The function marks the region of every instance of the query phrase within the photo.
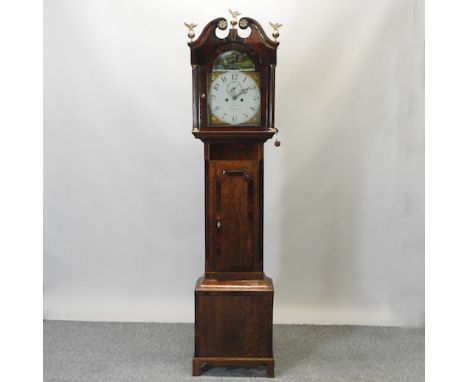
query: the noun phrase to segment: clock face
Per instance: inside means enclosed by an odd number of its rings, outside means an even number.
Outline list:
[[[236,70],[229,70],[223,72],[211,73],[209,82],[208,97],[209,123],[214,124],[227,124],[231,125],[252,124],[260,124],[260,111],[261,99],[259,85],[259,73]]]

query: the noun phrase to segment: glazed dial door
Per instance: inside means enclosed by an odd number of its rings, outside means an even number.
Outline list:
[[[209,90],[208,103],[212,122],[220,121],[222,123],[232,125],[238,125],[252,123],[256,123],[257,121],[260,109],[260,91],[257,80],[258,73],[254,72],[252,73],[235,70],[221,72],[216,75],[212,74],[212,79]]]

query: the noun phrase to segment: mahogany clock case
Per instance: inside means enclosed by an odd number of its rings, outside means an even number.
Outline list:
[[[239,26],[252,29],[250,35],[245,38],[239,36],[235,27],[230,30],[226,38],[217,38],[216,29],[221,25],[228,25],[225,19],[219,18],[208,23],[196,41],[190,42],[193,83],[193,135],[204,142],[205,178],[205,274],[197,282],[195,290],[195,349],[193,361],[193,375],[200,375],[204,364],[215,366],[247,366],[266,365],[268,377],[274,377],[274,362],[272,346],[273,310],[273,282],[263,273],[263,178],[264,142],[274,135],[274,86],[277,42],[270,40],[257,22],[249,17],[239,20]],[[208,84],[207,75],[212,71],[215,60],[221,53],[235,51],[247,54],[255,66],[255,72],[260,73],[260,123],[235,125],[209,123],[207,105]]]

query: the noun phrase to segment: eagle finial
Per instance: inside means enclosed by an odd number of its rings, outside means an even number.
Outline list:
[[[195,35],[194,29],[197,25],[198,24],[184,22],[184,24],[188,29],[189,31],[188,36],[192,42]]]
[[[228,9],[229,12],[233,18],[234,19],[230,21],[230,23],[234,29],[237,24],[237,17],[241,15],[241,13],[237,11],[234,11],[230,9]]]
[[[277,23],[268,22],[273,29],[273,31],[272,35],[275,41],[276,41],[279,36],[279,28],[283,26],[283,24]]]

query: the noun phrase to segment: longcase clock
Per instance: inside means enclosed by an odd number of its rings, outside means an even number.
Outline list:
[[[239,13],[230,11],[233,18],[228,31],[228,21],[224,18],[218,18],[208,23],[197,39],[193,42],[195,24],[186,24],[189,30],[193,84],[193,135],[204,143],[205,175],[205,272],[195,285],[195,350],[193,360],[193,375],[201,375],[204,365],[217,366],[249,366],[266,365],[268,377],[274,377],[274,362],[272,346],[273,299],[273,282],[263,273],[263,173],[264,143],[278,132],[274,125],[274,100],[276,55],[279,24],[272,24],[274,41],[267,36],[259,23],[251,18],[244,17],[237,21]],[[238,27],[251,33],[246,37],[240,37]],[[224,31],[228,33],[226,37],[217,37]]]

